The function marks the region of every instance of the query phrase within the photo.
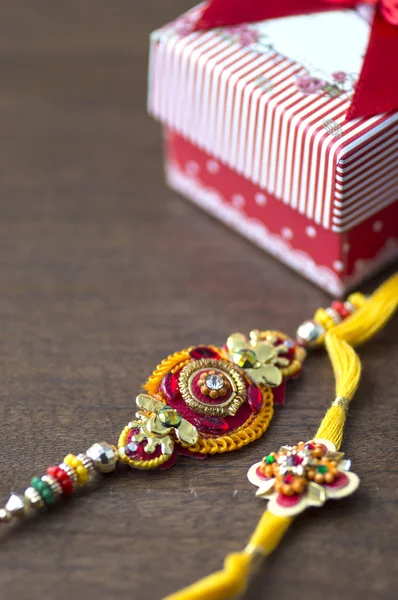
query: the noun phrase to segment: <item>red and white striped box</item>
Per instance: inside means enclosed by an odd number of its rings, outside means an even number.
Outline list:
[[[165,125],[167,180],[172,187],[287,264],[335,295],[341,295],[398,256],[398,113],[386,114],[346,122],[345,117],[365,52],[370,26],[365,17],[351,10],[287,18],[202,32],[192,31],[202,5],[151,35],[149,111]]]

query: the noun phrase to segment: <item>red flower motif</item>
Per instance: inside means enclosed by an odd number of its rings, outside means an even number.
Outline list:
[[[257,29],[245,24],[229,27],[226,32],[233,38],[237,40],[242,46],[246,47],[259,41],[259,33],[255,30]]]
[[[332,76],[335,81],[339,83],[344,83],[347,79],[348,76],[346,75],[348,74],[343,71],[339,71],[332,73]]]
[[[304,75],[296,79],[296,86],[300,92],[306,94],[310,94],[314,93],[323,89],[325,85],[325,81],[308,75]]]

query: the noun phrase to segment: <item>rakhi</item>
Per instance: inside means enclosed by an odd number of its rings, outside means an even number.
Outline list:
[[[4,508],[0,509],[0,522],[6,523],[20,520],[52,505],[93,481],[96,475],[113,472],[119,462],[143,470],[164,469],[172,466],[179,455],[201,458],[238,449],[260,438],[266,430],[273,415],[273,403],[283,403],[286,380],[299,376],[306,354],[305,348],[326,347],[336,376],[336,398],[327,412],[313,440],[285,446],[276,452],[271,452],[249,470],[249,480],[258,487],[257,495],[269,501],[268,508],[244,551],[227,557],[223,570],[168,598],[168,600],[220,600],[244,592],[258,559],[274,550],[295,516],[310,506],[322,506],[328,498],[343,498],[356,490],[360,479],[350,471],[350,463],[340,451],[344,425],[350,402],[359,384],[361,364],[353,347],[365,342],[378,332],[392,316],[398,305],[398,274],[391,278],[369,298],[359,293],[351,294],[346,302],[334,301],[328,309],[318,309],[313,320],[304,322],[297,330],[297,341],[278,331],[253,331],[248,338],[238,333],[231,335],[223,347],[199,346],[178,352],[165,359],[155,370],[136,399],[138,410],[134,419],[122,431],[117,446],[101,442],[95,443],[86,452],[75,455],[68,454],[59,465],[49,467],[45,475],[33,478],[23,494],[12,493]]]

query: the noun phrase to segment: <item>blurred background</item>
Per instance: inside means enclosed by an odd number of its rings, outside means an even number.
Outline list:
[[[163,182],[161,128],[146,115],[148,34],[195,4],[187,0],[83,0],[14,0],[0,6],[0,375],[0,493],[5,502],[11,489],[23,491],[31,477],[72,450],[76,453],[103,439],[113,443],[133,415],[135,394],[157,363],[171,352],[198,343],[222,343],[230,332],[268,326],[293,333],[299,323],[330,300],[325,294],[168,190]],[[104,485],[14,530],[0,532],[0,597],[9,600],[123,599],[156,600],[220,566],[225,553],[242,548],[263,509],[246,480],[246,469],[268,449],[298,437],[310,436],[333,395],[333,378],[325,357],[315,357],[312,366],[318,376],[293,387],[293,398],[282,415],[278,412],[265,441],[234,455],[202,462],[182,461],[168,473],[123,472],[105,480]],[[382,480],[391,466],[384,448],[394,446],[394,415],[391,409],[396,381],[393,368],[385,369],[383,349],[386,344],[396,353],[396,322],[362,353],[367,368],[354,419],[348,422],[346,452],[355,457],[355,471],[366,476],[362,493],[339,506],[333,504],[315,519],[306,515],[293,528],[289,539],[263,569],[247,598],[287,600],[298,594],[311,600],[392,598],[397,529],[394,511],[398,475],[394,469]],[[376,475],[361,441],[364,435],[374,455],[382,456]],[[378,514],[371,500],[376,493],[380,508]],[[369,414],[374,421],[369,432]]]

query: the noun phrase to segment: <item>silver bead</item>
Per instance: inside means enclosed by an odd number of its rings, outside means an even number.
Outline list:
[[[347,301],[344,303],[344,307],[350,312],[353,313],[357,310],[355,305],[349,301]]]
[[[115,470],[119,457],[117,448],[108,444],[104,442],[96,443],[87,450],[86,453],[93,461],[95,469],[102,473],[109,473]]]
[[[45,507],[45,504],[40,495],[39,492],[32,487],[28,487],[25,491],[24,494],[25,498],[29,501],[30,504],[33,509],[40,509]]]
[[[341,317],[335,309],[331,307],[328,307],[325,312],[331,317],[335,325],[338,325],[340,322],[341,324],[342,319]]]
[[[20,494],[12,493],[5,507],[5,509],[11,513],[14,516],[18,518],[22,518],[26,517],[29,512],[30,504],[27,498]]]
[[[300,325],[297,331],[297,339],[303,346],[307,348],[311,348],[319,345],[320,338],[326,334],[325,330],[322,325],[314,321],[306,321]]]
[[[54,495],[58,496],[62,496],[63,493],[62,488],[60,484],[57,479],[50,475],[47,474],[43,476],[42,475],[41,480],[49,485]]]
[[[12,520],[12,516],[11,512],[4,508],[0,509],[0,523],[7,523]]]
[[[78,478],[77,474],[74,469],[65,463],[61,463],[60,465],[59,463],[59,468],[65,472],[68,475],[72,481],[73,485],[73,489],[75,489],[78,485]]]

